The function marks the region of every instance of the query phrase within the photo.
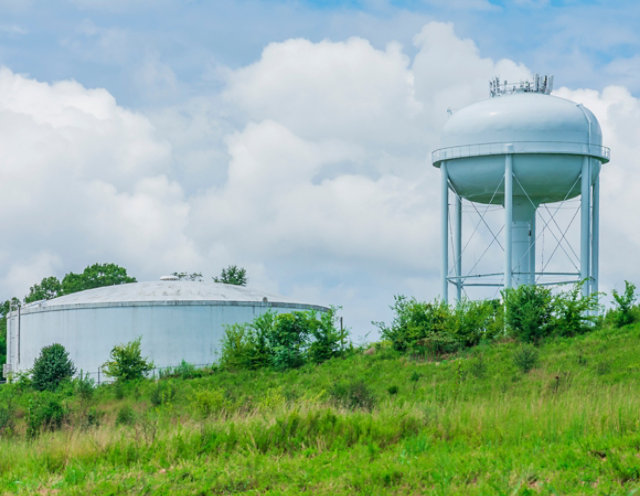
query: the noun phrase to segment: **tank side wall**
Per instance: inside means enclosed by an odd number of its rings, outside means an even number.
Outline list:
[[[226,325],[251,321],[257,316],[269,310],[279,313],[299,311],[300,307],[290,308],[283,306],[271,308],[262,304],[250,306],[212,305],[184,306],[172,305],[129,307],[109,307],[36,312],[23,315],[21,324],[22,344],[20,370],[30,369],[43,347],[55,343],[60,343],[66,348],[77,369],[96,377],[99,368],[107,360],[114,345],[125,343],[140,337],[143,355],[153,361],[155,366],[160,368],[179,365],[182,360],[195,365],[209,364],[219,359],[221,343]]]

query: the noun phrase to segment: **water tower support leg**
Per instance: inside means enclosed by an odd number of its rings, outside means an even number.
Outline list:
[[[534,285],[536,281],[535,278],[536,254],[536,210],[534,210],[531,220],[530,228],[531,230],[530,242],[529,253],[529,264],[530,262],[529,270],[530,274],[529,283],[530,285]]]
[[[448,303],[448,220],[448,188],[448,173],[446,160],[441,163],[441,216],[441,224],[442,256],[442,264],[441,268],[442,272],[442,291],[441,295],[442,299],[445,303]]]
[[[512,288],[512,234],[513,212],[513,184],[512,155],[508,153],[505,157],[504,193],[505,223],[505,237],[504,284],[505,289]]]
[[[461,278],[461,262],[462,254],[461,256],[462,243],[461,239],[462,235],[462,201],[460,196],[456,194],[456,214],[454,235],[455,245],[455,254],[456,258],[455,263],[456,287],[456,299],[457,303],[461,303],[462,295],[463,282]]]
[[[592,293],[597,295],[598,291],[599,267],[599,173],[595,179],[593,187],[592,208],[592,260],[591,265],[592,275],[591,273],[592,281]]]
[[[591,286],[589,266],[590,268],[590,207],[590,157],[584,157],[583,162],[581,176],[581,241],[580,264],[580,279],[586,282],[583,287],[583,295],[588,296],[590,292],[590,284]]]

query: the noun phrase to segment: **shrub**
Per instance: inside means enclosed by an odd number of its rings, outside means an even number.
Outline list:
[[[346,337],[346,330],[337,328],[335,324],[336,316],[336,309],[332,308],[327,312],[322,313],[318,321],[315,312],[307,314],[307,324],[312,338],[308,352],[310,361],[314,363],[321,363],[341,353],[343,344]]]
[[[255,369],[266,366],[270,364],[270,352],[267,345],[266,336],[273,325],[274,313],[268,312],[258,317],[250,324],[234,324],[227,326],[222,344],[221,363],[224,367],[232,369],[240,368]]]
[[[194,397],[194,406],[200,416],[204,418],[208,417],[221,411],[227,406],[227,400],[225,400],[225,396],[221,390],[200,390],[195,392]]]
[[[189,363],[184,360],[182,360],[179,366],[175,367],[173,373],[179,377],[183,379],[190,379],[198,376],[198,372],[195,367],[195,366]]]
[[[14,421],[12,413],[10,407],[2,406],[0,409],[0,436],[4,435],[7,432],[13,432]]]
[[[560,336],[567,337],[585,333],[589,331],[598,317],[591,313],[598,309],[597,294],[586,296],[582,295],[583,282],[575,285],[573,289],[559,294],[554,297],[552,302],[553,310],[553,316],[552,325],[554,334]]]
[[[293,312],[291,313],[279,314],[275,316],[274,326],[270,330],[266,337],[270,352],[271,364],[278,370],[284,370],[301,366],[304,362],[304,349],[308,342],[309,338],[309,320],[305,314],[301,312]]]
[[[537,349],[533,346],[529,344],[524,344],[517,348],[514,353],[513,358],[514,363],[523,373],[527,373],[533,368],[534,368],[538,361],[538,353]]]
[[[27,436],[32,438],[37,436],[42,430],[56,430],[62,425],[66,412],[58,397],[49,391],[46,391],[34,397],[30,398],[27,410],[26,422],[27,426]]]
[[[382,336],[390,341],[394,349],[398,351],[424,351],[428,349],[437,352],[446,351],[457,344],[456,340],[446,332],[450,329],[451,319],[451,313],[447,304],[441,301],[435,301],[431,303],[418,302],[415,298],[409,298],[398,294],[394,298],[394,303],[391,307],[395,315],[390,327],[380,322],[373,322],[380,329]]]
[[[116,417],[116,425],[130,425],[134,423],[135,419],[135,413],[133,409],[130,405],[123,405],[119,410]]]
[[[465,347],[471,347],[477,345],[483,340],[489,340],[494,338],[499,334],[503,332],[503,306],[499,300],[487,300],[475,301],[464,299],[455,306],[450,321],[450,331],[460,344]]]
[[[298,367],[308,362],[319,363],[342,353],[341,345],[347,332],[337,330],[335,324],[335,309],[319,314],[313,311],[276,314],[272,312],[267,312],[257,317],[250,324],[235,324],[227,326],[222,345],[221,366],[232,369],[241,368],[255,369],[270,366],[278,370],[284,370]]]
[[[61,344],[56,343],[42,348],[40,354],[36,359],[32,371],[33,387],[40,391],[49,390],[54,391],[62,381],[70,379],[76,371],[75,367],[69,358],[68,353]]]
[[[95,384],[95,381],[87,375],[83,376],[82,371],[79,376],[74,382],[75,390],[80,397],[84,400],[89,400],[93,396]]]
[[[414,298],[399,295],[394,297],[394,304],[391,308],[394,312],[394,318],[390,326],[380,322],[374,323],[381,331],[383,337],[391,342],[393,348],[398,351],[408,351],[416,353],[428,353],[436,355],[453,352],[461,348],[474,346],[483,340],[492,339],[503,330],[502,306],[498,300],[479,301],[463,300],[454,307],[450,307],[442,301],[436,301],[429,303],[419,302]]]
[[[619,294],[615,289],[612,292],[613,297],[616,304],[616,307],[613,314],[614,323],[618,328],[631,323],[635,320],[633,312],[633,304],[636,298],[635,292],[636,286],[628,281],[625,281],[625,289],[623,295]]]
[[[553,305],[551,292],[547,287],[532,285],[522,285],[516,288],[506,289],[502,293],[506,308],[505,315],[505,322],[510,333],[519,340],[525,342],[538,342],[552,332],[552,319]]]
[[[331,399],[336,405],[353,410],[354,409],[363,409],[371,411],[375,405],[376,401],[374,395],[364,381],[360,380],[355,382],[345,383],[339,383],[333,386],[329,392]]]
[[[155,406],[159,406],[163,404],[167,404],[171,403],[175,399],[177,391],[176,387],[172,382],[168,381],[159,381],[151,388],[150,399],[151,403]]]
[[[141,355],[141,337],[126,344],[118,345],[114,346],[110,354],[111,360],[107,362],[103,365],[106,376],[112,377],[119,381],[126,381],[143,378],[153,369],[153,364],[145,359]]]

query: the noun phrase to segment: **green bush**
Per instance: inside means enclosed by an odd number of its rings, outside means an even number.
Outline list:
[[[158,381],[152,386],[150,394],[150,399],[151,403],[155,406],[159,406],[165,404],[169,404],[173,402],[175,398],[177,393],[177,389],[173,382],[169,381]]]
[[[598,306],[597,297],[596,293],[585,297],[582,293],[583,282],[575,285],[572,289],[554,296],[552,303],[553,309],[553,317],[552,322],[553,334],[558,336],[567,337],[585,333],[592,329],[597,317],[594,313]]]
[[[311,340],[308,352],[310,361],[314,363],[321,363],[335,356],[341,354],[346,336],[346,330],[342,329],[337,329],[335,322],[336,318],[335,313],[336,309],[332,308],[327,312],[323,312],[317,320],[315,312],[308,314],[307,322],[311,336]]]
[[[296,368],[308,362],[319,363],[342,353],[342,346],[346,333],[335,328],[335,308],[319,315],[313,311],[276,314],[272,312],[267,312],[255,318],[253,322],[246,324],[234,324],[227,327],[222,345],[221,364],[224,368],[235,369],[241,368],[254,369],[269,366],[279,370]]]
[[[275,324],[271,330],[267,335],[267,340],[271,354],[271,362],[274,368],[278,370],[284,370],[301,366],[305,362],[304,355],[304,351],[309,339],[309,324],[307,316],[301,312],[292,312],[294,313],[278,314],[275,318]]]
[[[435,301],[431,303],[418,302],[415,298],[408,298],[402,295],[395,295],[394,302],[391,308],[394,312],[394,318],[390,326],[386,326],[384,323],[374,322],[379,328],[383,337],[391,342],[394,349],[398,351],[422,351],[426,345],[437,348],[447,347],[456,342],[455,339],[446,341],[438,340],[437,337],[448,332],[451,322],[451,313],[447,304],[441,301]]]
[[[32,372],[33,387],[40,391],[49,390],[54,391],[62,381],[70,379],[76,371],[75,367],[69,358],[68,353],[61,344],[56,343],[42,348],[39,356],[35,360]]]
[[[106,362],[103,366],[106,375],[114,378],[119,381],[128,381],[142,378],[148,374],[153,368],[153,364],[142,357],[141,352],[141,337],[128,343],[114,346],[110,354],[110,361]]]
[[[358,409],[363,409],[369,411],[373,409],[376,403],[375,397],[365,382],[361,380],[353,382],[345,383],[339,383],[334,385],[329,392],[329,394],[334,404],[351,410]]]
[[[136,415],[134,409],[129,405],[123,405],[118,411],[115,421],[116,425],[132,425],[135,421]]]
[[[193,403],[196,410],[201,418],[206,418],[221,411],[227,407],[229,402],[226,400],[223,392],[219,390],[202,390],[196,391],[193,397],[194,399]]]
[[[503,290],[502,294],[506,309],[505,314],[505,323],[510,333],[520,341],[536,343],[552,333],[553,301],[552,295],[549,289],[543,286],[529,285],[522,285],[516,288]]]
[[[74,382],[74,388],[76,393],[84,400],[89,400],[93,396],[95,385],[95,381],[87,375],[83,376],[82,371],[79,376]]]
[[[177,376],[183,379],[189,379],[194,378],[200,375],[195,366],[189,363],[184,360],[182,360],[180,365],[174,368],[173,373]]]
[[[394,318],[390,326],[374,322],[379,328],[383,337],[391,342],[393,348],[400,352],[427,353],[437,355],[456,351],[461,348],[474,346],[483,340],[493,339],[502,331],[503,325],[502,306],[497,300],[480,301],[462,300],[454,308],[439,300],[430,303],[419,302],[414,298],[397,295],[391,308],[394,312]]]
[[[28,405],[26,418],[27,430],[27,436],[32,438],[37,436],[42,430],[56,430],[61,426],[66,414],[66,411],[59,398],[55,394],[48,391],[43,392],[30,398]]]
[[[10,407],[2,406],[0,409],[0,436],[3,436],[5,433],[13,431],[14,423],[14,419]]]
[[[620,327],[634,322],[635,318],[633,310],[633,305],[636,299],[635,291],[637,286],[625,280],[625,289],[623,294],[620,294],[614,289],[612,293],[616,307],[613,312],[613,319],[616,326]]]
[[[529,344],[523,344],[516,349],[513,355],[513,360],[515,365],[524,373],[528,373],[531,369],[535,367],[538,361],[538,351],[533,345]]]

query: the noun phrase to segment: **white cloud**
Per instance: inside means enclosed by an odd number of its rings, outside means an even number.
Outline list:
[[[640,170],[637,166],[637,158],[640,154],[640,100],[632,95],[626,88],[617,86],[608,86],[601,92],[586,89],[572,90],[561,88],[556,93],[560,96],[582,103],[594,112],[602,128],[604,145],[611,147],[611,162],[601,168],[600,230],[600,271],[603,289],[608,290],[614,286],[620,287],[623,280],[640,281],[640,267],[635,262],[640,249],[640,230],[638,229],[637,208],[638,187],[640,187]]]
[[[45,84],[2,68],[0,72],[0,147],[5,158],[0,173],[0,221],[7,233],[4,243],[9,260],[25,260],[29,269],[16,272],[13,264],[6,265],[5,278],[10,289],[16,287],[15,281],[20,274],[33,275],[23,284],[27,286],[54,272],[76,270],[96,261],[115,261],[146,271],[159,271],[171,260],[177,258],[196,264],[193,246],[183,233],[187,222],[188,208],[179,185],[168,180],[165,175],[170,163],[170,147],[155,136],[153,128],[146,118],[117,106],[112,96],[104,90],[88,90],[73,81]],[[56,264],[42,262],[39,253],[50,253],[48,260],[56,260]]]
[[[361,335],[371,330],[370,320],[388,319],[393,293],[409,293],[430,300],[439,293],[439,174],[427,157],[435,146],[449,107],[456,109],[488,96],[488,81],[496,75],[511,81],[529,77],[531,71],[519,62],[482,57],[474,41],[458,37],[451,24],[429,23],[415,36],[415,57],[394,42],[381,49],[358,37],[341,41],[293,39],[267,45],[258,61],[244,67],[217,71],[225,87],[203,90],[183,103],[150,110],[146,116],[119,107],[107,90],[90,90],[73,81],[46,84],[0,69],[0,146],[8,159],[0,172],[0,220],[10,234],[0,255],[6,269],[0,275],[4,291],[13,291],[22,276],[27,287],[52,272],[75,270],[95,261],[116,261],[142,279],[177,270],[213,272],[232,262],[249,268],[249,280],[267,289],[343,306],[347,324]],[[616,258],[619,243],[628,248],[627,259],[640,245],[637,233],[628,228],[629,218],[615,213],[633,211],[632,186],[640,180],[632,165],[637,154],[640,105],[627,90],[611,87],[600,93],[587,90],[559,90],[560,94],[583,102],[598,115],[614,157],[603,173],[603,276],[613,278],[640,276]],[[184,90],[170,68],[152,58],[158,65],[140,68],[141,83],[178,93]]]

